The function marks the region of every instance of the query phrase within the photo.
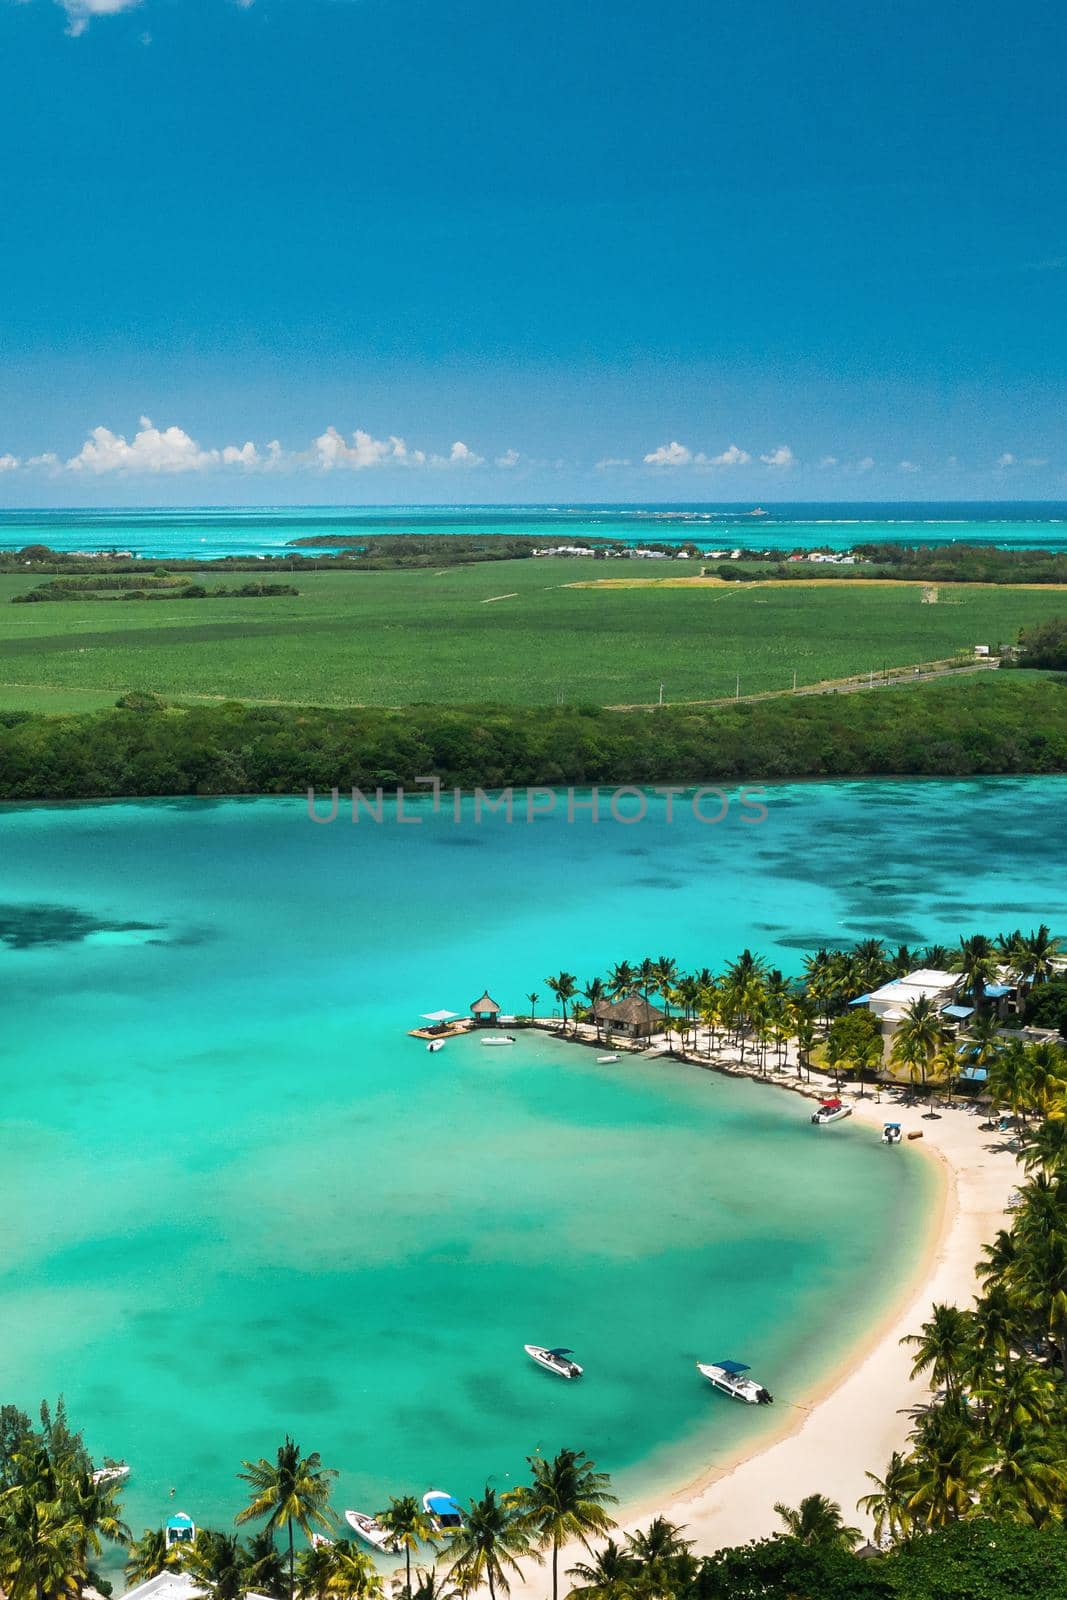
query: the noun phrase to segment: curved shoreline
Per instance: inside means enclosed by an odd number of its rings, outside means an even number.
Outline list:
[[[846,1519],[871,1532],[871,1518],[856,1510],[856,1500],[871,1488],[865,1473],[881,1474],[892,1452],[904,1448],[910,1422],[909,1411],[930,1393],[929,1384],[910,1378],[911,1353],[899,1340],[918,1329],[935,1300],[967,1305],[978,1288],[975,1270],[983,1247],[1004,1223],[1009,1197],[1021,1177],[1015,1155],[997,1134],[981,1127],[984,1118],[964,1106],[942,1107],[937,1119],[925,1119],[922,1106],[904,1107],[889,1099],[851,1096],[854,1117],[879,1129],[890,1114],[906,1132],[922,1132],[921,1152],[937,1171],[938,1187],[917,1263],[901,1295],[796,1403],[781,1427],[751,1446],[742,1445],[684,1482],[626,1500],[616,1518],[624,1533],[660,1514],[684,1528],[699,1554],[769,1536],[780,1529],[773,1503],[797,1504],[806,1494],[821,1493],[840,1503]],[[678,1058],[695,1066],[787,1089],[801,1097],[815,1098],[833,1085],[827,1076],[813,1071],[810,1083],[752,1072],[724,1048],[716,1061],[689,1055]],[[577,1546],[560,1553],[565,1567],[581,1557]],[[516,1588],[533,1595],[534,1584]]]

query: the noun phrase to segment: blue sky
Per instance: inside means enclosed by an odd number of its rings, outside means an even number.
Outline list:
[[[1062,84],[1067,12],[1043,1],[855,5],[855,0],[557,0],[250,0],[0,0],[4,185],[0,216],[0,504],[23,504],[862,498],[1067,497],[1067,171]]]

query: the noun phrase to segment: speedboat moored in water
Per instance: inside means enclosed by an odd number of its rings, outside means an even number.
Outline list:
[[[741,1376],[751,1370],[747,1365],[731,1361],[722,1361],[715,1364],[697,1363],[697,1369],[716,1389],[732,1398],[751,1404],[773,1404],[773,1397],[766,1388],[751,1379]]]
[[[617,1062],[620,1057],[616,1054],[607,1054],[596,1057],[597,1064],[608,1064]]]
[[[385,1551],[389,1548],[390,1534],[372,1515],[348,1508],[344,1513],[344,1520],[360,1539],[376,1550]]]
[[[532,1344],[525,1344],[524,1349],[527,1354],[536,1364],[557,1375],[567,1379],[573,1379],[582,1375],[584,1369],[571,1359],[573,1352],[562,1347],[552,1348],[542,1347]]]
[[[512,1045],[516,1042],[514,1036],[491,1035],[482,1038],[480,1043],[484,1046],[503,1046]]]
[[[837,1097],[822,1102],[812,1114],[810,1120],[812,1124],[817,1126],[828,1125],[852,1115],[852,1107],[845,1104]]]
[[[435,1532],[447,1532],[462,1528],[463,1524],[463,1514],[458,1504],[447,1492],[432,1488],[423,1497],[422,1503]]]
[[[124,1462],[117,1463],[105,1461],[105,1465],[92,1473],[91,1477],[94,1484],[103,1485],[124,1480],[130,1473],[130,1466]]]
[[[901,1124],[894,1122],[887,1122],[884,1127],[882,1137],[882,1142],[891,1145],[899,1144],[902,1139],[902,1133]]]
[[[165,1547],[168,1551],[176,1546],[192,1545],[196,1541],[197,1530],[193,1519],[186,1513],[179,1511],[169,1518],[165,1526]]]
[[[429,1042],[426,1047],[428,1052],[435,1053],[444,1048],[444,1040],[440,1039],[436,1039]]]

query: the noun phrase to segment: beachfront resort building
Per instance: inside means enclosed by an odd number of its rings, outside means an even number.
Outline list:
[[[958,1022],[970,1016],[971,1008],[956,1004],[961,980],[961,975],[935,969],[920,969],[893,979],[851,1003],[856,1006],[866,1005],[879,1022],[883,1036],[883,1052],[888,1057],[897,1027],[906,1015],[911,1003],[920,998],[927,998],[948,1022]]]
[[[594,1009],[594,1016],[608,1032],[635,1039],[646,1038],[661,1030],[666,1014],[639,997],[630,997],[616,1001],[603,1000],[597,1003]]]
[[[186,1572],[166,1571],[125,1592],[125,1600],[208,1600],[209,1590],[198,1583]],[[246,1600],[266,1600],[266,1598],[250,1592],[246,1596]]]

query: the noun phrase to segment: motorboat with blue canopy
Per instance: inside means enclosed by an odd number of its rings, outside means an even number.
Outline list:
[[[463,1515],[460,1507],[450,1494],[438,1489],[432,1489],[423,1496],[423,1508],[436,1532],[455,1531],[463,1526]]]
[[[732,1360],[723,1360],[713,1364],[697,1362],[697,1369],[716,1389],[732,1398],[751,1404],[773,1404],[773,1397],[765,1387],[743,1375],[750,1371],[749,1366]]]

